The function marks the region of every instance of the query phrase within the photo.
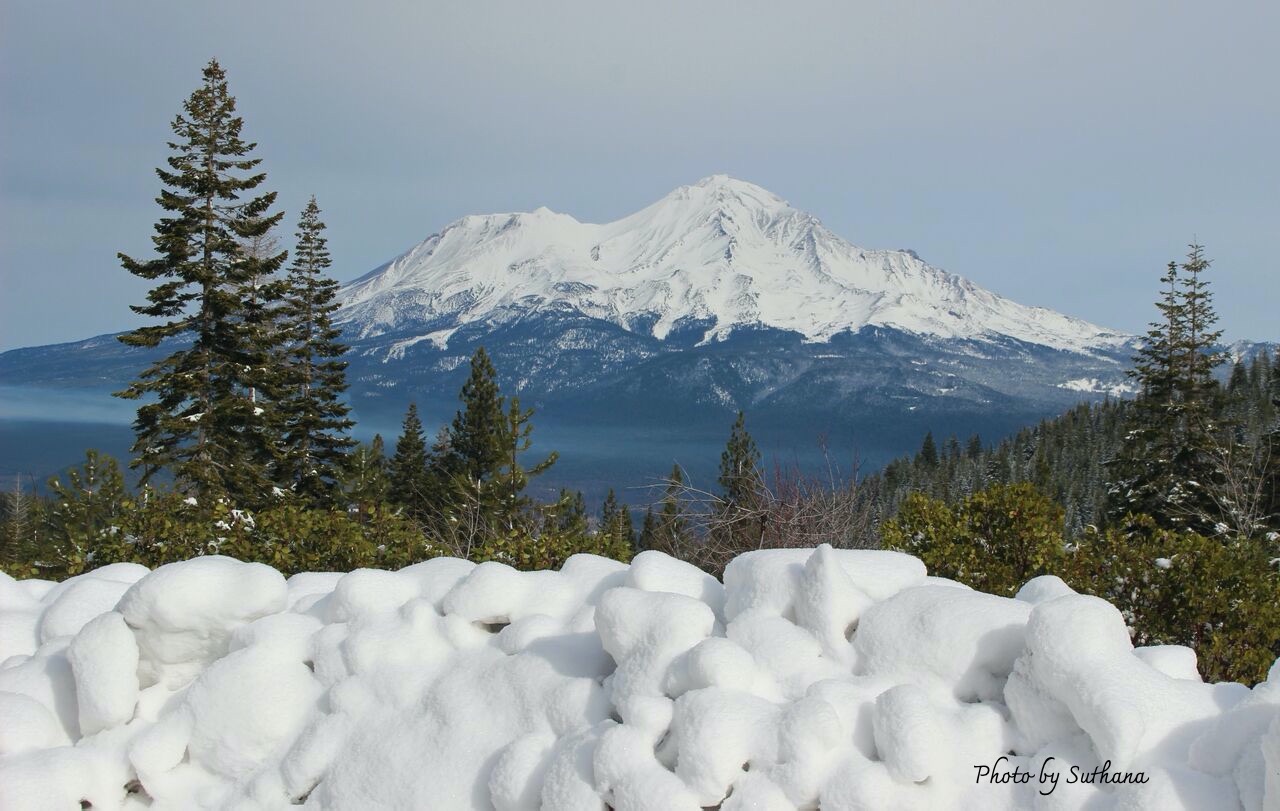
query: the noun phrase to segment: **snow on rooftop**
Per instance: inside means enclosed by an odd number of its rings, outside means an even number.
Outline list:
[[[965,809],[1251,809],[1280,807],[1280,665],[1257,688],[1201,682],[1191,650],[1175,646],[1132,649],[1121,614],[1101,599],[1075,594],[1057,577],[1036,578],[1009,600],[928,576],[919,560],[895,552],[823,548],[749,552],[730,563],[722,582],[664,554],[645,551],[630,566],[594,556],[574,556],[558,571],[518,572],[500,564],[437,558],[396,572],[306,573],[286,579],[269,567],[210,556],[159,568],[113,565],[58,584],[0,577],[0,809],[33,809],[565,809]],[[1080,782],[1107,763],[1110,777],[1141,774],[1147,782]]]

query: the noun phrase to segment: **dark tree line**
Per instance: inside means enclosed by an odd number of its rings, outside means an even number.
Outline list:
[[[994,484],[1030,483],[1063,506],[1066,537],[1075,538],[1088,528],[1123,523],[1128,515],[1147,515],[1164,529],[1192,531],[1210,537],[1250,537],[1274,544],[1272,533],[1280,532],[1280,356],[1272,358],[1265,350],[1233,361],[1217,346],[1220,338],[1204,273],[1209,265],[1200,247],[1193,245],[1184,264],[1171,263],[1161,279],[1160,318],[1149,328],[1131,374],[1138,390],[1136,398],[1081,405],[988,447],[976,435],[963,442],[952,436],[940,445],[928,434],[917,454],[891,462],[880,479],[885,515],[893,515],[909,494],[919,492],[953,504]]]

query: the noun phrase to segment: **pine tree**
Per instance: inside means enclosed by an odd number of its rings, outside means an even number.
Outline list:
[[[0,509],[3,519],[0,523],[0,572],[6,572],[15,577],[31,577],[40,575],[36,563],[46,544],[41,530],[44,524],[42,512],[43,502],[27,490],[24,474],[14,474],[10,480],[12,488],[0,494]]]
[[[1231,455],[1222,445],[1230,440],[1221,436],[1219,386],[1213,372],[1227,357],[1217,347],[1223,332],[1213,328],[1218,319],[1212,304],[1212,294],[1203,275],[1211,263],[1204,258],[1202,245],[1191,244],[1186,261],[1182,264],[1180,299],[1184,329],[1178,351],[1179,368],[1175,381],[1181,411],[1172,469],[1174,479],[1170,497],[1172,524],[1203,534],[1215,533],[1221,517],[1214,491],[1222,480],[1221,457]]]
[[[270,418],[249,394],[267,387],[272,347],[263,342],[242,294],[245,283],[274,273],[286,259],[284,253],[266,257],[248,256],[241,244],[271,230],[283,213],[269,214],[275,192],[244,198],[264,181],[265,173],[252,173],[261,160],[248,157],[255,145],[241,139],[242,120],[235,115],[235,100],[228,92],[224,71],[214,59],[204,69],[202,86],[192,94],[171,125],[176,137],[166,168],[156,170],[164,187],[157,201],[165,213],[155,225],[153,241],[159,257],[141,261],[119,253],[122,266],[134,275],[158,282],[135,312],[163,321],[119,336],[129,346],[152,348],[167,343],[173,351],[146,369],[120,396],[147,401],[137,409],[132,467],[142,467],[144,484],[160,469],[170,470],[179,488],[203,499],[227,495],[248,506],[262,501],[270,487],[270,469],[276,460],[276,439]]]
[[[966,445],[965,456],[971,460],[976,460],[983,454],[983,444],[980,436],[975,433],[969,439]]]
[[[338,339],[341,331],[333,326],[332,315],[339,307],[335,300],[338,284],[324,275],[331,264],[319,208],[312,196],[299,219],[295,255],[285,281],[284,298],[280,308],[281,327],[288,344],[282,399],[278,408],[285,421],[282,479],[300,496],[313,504],[326,505],[333,501],[336,474],[346,453],[355,443],[347,434],[354,423],[347,416],[350,410],[340,397],[347,387],[345,376],[346,362],[340,359],[348,350]]]
[[[419,520],[426,518],[426,502],[428,459],[421,420],[415,403],[410,403],[403,421],[401,435],[397,442],[396,449],[389,466],[389,495],[392,502],[406,509],[409,515]]]
[[[754,506],[762,481],[762,473],[760,469],[760,453],[754,439],[746,429],[744,412],[739,411],[721,457],[718,481],[723,491],[723,503],[729,508]]]
[[[1201,246],[1193,244],[1183,264],[1170,262],[1161,281],[1160,319],[1151,324],[1131,374],[1142,387],[1132,410],[1124,442],[1112,467],[1112,485],[1109,499],[1111,515],[1117,519],[1129,513],[1150,515],[1162,526],[1211,534],[1220,518],[1213,491],[1223,475],[1215,458],[1222,449],[1218,416],[1221,405],[1213,370],[1225,357],[1216,347],[1222,332],[1213,328],[1217,318],[1203,273],[1209,266]]]
[[[1249,371],[1244,362],[1243,357],[1237,359],[1233,365],[1228,381],[1227,389],[1228,393],[1233,395],[1240,394],[1248,390],[1249,384]]]
[[[646,548],[658,550],[677,557],[686,550],[689,540],[689,525],[683,501],[685,486],[685,478],[680,466],[675,464],[669,476],[660,509],[650,533]]]
[[[936,444],[930,430],[923,440],[921,448],[917,456],[917,460],[922,463],[929,466],[937,466],[939,459]]]
[[[760,469],[760,454],[754,440],[746,429],[744,413],[740,411],[731,429],[730,436],[721,457],[718,481],[723,491],[717,511],[712,540],[725,549],[736,551],[757,548],[765,529],[765,513],[759,509],[763,484],[763,475]]]
[[[49,530],[58,543],[67,545],[64,551],[75,549],[80,556],[92,552],[97,543],[108,539],[111,535],[122,532],[122,515],[127,497],[123,476],[115,459],[90,448],[83,464],[66,471],[66,481],[56,477],[49,479],[48,486],[54,497],[49,517]]]
[[[572,493],[566,489],[561,488],[556,507],[556,531],[562,540],[580,543],[586,538],[588,527],[585,500],[580,490]]]
[[[360,514],[367,515],[375,507],[388,501],[390,486],[387,461],[385,457],[384,439],[377,433],[369,444],[360,444],[344,458],[341,470],[340,486],[349,504],[353,505]]]
[[[658,522],[651,505],[646,511],[636,548],[643,550],[657,549],[657,532]]]
[[[504,453],[499,465],[491,474],[481,471],[475,480],[489,485],[488,491],[490,498],[488,502],[499,525],[509,530],[515,527],[531,502],[522,494],[529,481],[549,469],[558,460],[558,453],[553,451],[542,461],[526,469],[521,463],[521,456],[532,447],[532,409],[522,410],[518,397],[512,397],[507,412],[505,424],[498,427],[502,431],[496,440]],[[585,507],[583,507],[583,530],[585,534]]]
[[[599,532],[608,535],[630,548],[634,548],[636,544],[635,532],[632,522],[631,514],[627,505],[619,503],[614,490],[610,488],[602,506]],[[646,521],[652,521],[651,511],[646,517]]]
[[[1164,501],[1171,486],[1170,476],[1172,460],[1175,455],[1181,408],[1178,400],[1177,381],[1180,347],[1184,344],[1185,314],[1178,296],[1179,270],[1177,262],[1169,262],[1160,281],[1162,287],[1161,298],[1156,304],[1161,317],[1151,323],[1129,374],[1139,385],[1139,393],[1129,417],[1124,441],[1111,467],[1112,488],[1108,502],[1113,518],[1122,518],[1129,513],[1154,515],[1164,512]]]
[[[1272,416],[1269,428],[1262,443],[1264,451],[1262,466],[1264,478],[1262,487],[1264,512],[1268,517],[1275,531],[1270,539],[1273,551],[1280,554],[1280,352],[1277,352],[1272,361],[1269,378],[1269,389],[1268,394],[1272,409]]]
[[[629,549],[633,551],[637,548],[637,540],[631,510],[628,504],[622,504],[618,512],[610,534]]]
[[[507,455],[504,439],[507,417],[499,390],[496,370],[482,346],[474,354],[470,363],[470,373],[459,394],[464,407],[456,413],[449,435],[450,453],[457,463],[457,471],[473,482],[491,480]]]
[[[240,240],[240,248],[247,257],[257,261],[258,270],[238,286],[238,293],[245,304],[244,322],[252,343],[272,348],[272,353],[264,373],[269,377],[272,371],[283,367],[286,362],[285,353],[286,339],[281,335],[273,305],[279,300],[283,293],[283,282],[271,275],[269,260],[282,253],[273,230],[268,230]],[[272,418],[277,417],[266,398],[260,398],[256,386],[249,389],[249,399],[257,405],[268,408]]]
[[[457,412],[448,433],[448,456],[437,465],[438,474],[447,476],[452,485],[450,497],[456,501],[464,496],[479,508],[484,523],[510,531],[520,522],[531,502],[522,494],[530,479],[543,473],[555,463],[559,455],[553,452],[541,462],[527,468],[522,465],[520,457],[532,447],[532,409],[522,409],[518,399],[513,397],[508,403],[500,392],[496,370],[482,346],[472,356],[469,376],[459,394],[464,407]]]

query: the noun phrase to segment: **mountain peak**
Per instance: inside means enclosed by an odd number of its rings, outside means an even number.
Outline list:
[[[639,212],[611,223],[591,224],[549,211],[464,218],[383,267],[342,288],[340,320],[366,336],[392,332],[439,334],[476,322],[497,323],[514,315],[549,309],[574,311],[630,330],[637,327],[663,340],[682,323],[706,324],[705,340],[721,339],[740,326],[760,326],[795,332],[814,342],[873,325],[945,339],[991,340],[1002,336],[1060,349],[1078,350],[1113,345],[1129,337],[1041,308],[1024,307],[925,263],[911,251],[864,251],[828,231],[818,220],[757,185],[719,173],[678,188]]]
[[[665,197],[659,204],[688,201],[709,208],[722,208],[728,205],[773,211],[791,208],[786,201],[769,191],[755,184],[735,178],[725,174],[716,174],[705,177],[693,184],[679,187]]]

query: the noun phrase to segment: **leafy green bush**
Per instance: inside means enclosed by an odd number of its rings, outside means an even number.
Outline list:
[[[1105,598],[1118,606],[1131,628],[1135,645],[1181,644],[1196,649],[1201,673],[1210,680],[1262,681],[1280,652],[1280,577],[1260,544],[1254,541],[1209,539],[1196,534],[1162,529],[1146,516],[1130,516],[1121,528],[1088,531],[1070,551],[1061,576],[1076,590]]]
[[[536,535],[517,528],[505,534],[490,539],[475,550],[471,558],[477,562],[498,561],[521,570],[558,569],[572,555],[582,553],[594,554],[615,559],[625,563],[630,561],[633,551],[629,543],[609,532],[599,532],[594,534],[559,532],[552,528],[546,528]]]
[[[1013,596],[1028,579],[1060,569],[1065,554],[1062,536],[1063,510],[1028,484],[996,485],[972,495],[955,507],[915,492],[906,498],[895,517],[882,526],[883,545],[920,557],[934,575],[951,578],[988,593]]]
[[[932,574],[948,577],[987,592],[1011,596],[1028,580],[1040,574],[1057,574],[1076,591],[1103,597],[1118,607],[1127,622],[1135,645],[1181,644],[1196,650],[1202,676],[1210,680],[1262,681],[1280,652],[1280,575],[1261,543],[1253,540],[1208,539],[1196,534],[1162,529],[1148,516],[1128,516],[1123,526],[1102,531],[1089,527],[1077,543],[1064,547],[1061,534],[1062,511],[1028,485],[997,485],[975,494],[954,507],[920,494],[911,494],[883,528],[884,545],[921,557]]]

